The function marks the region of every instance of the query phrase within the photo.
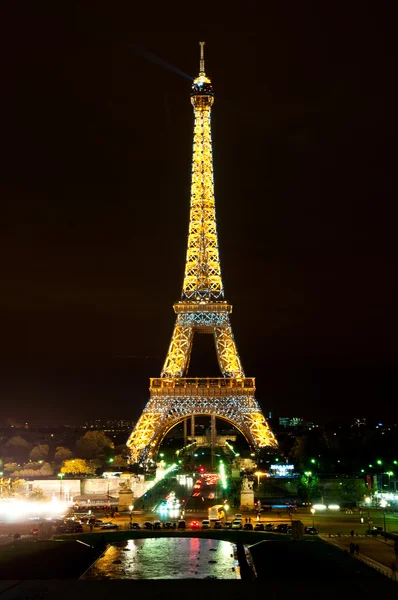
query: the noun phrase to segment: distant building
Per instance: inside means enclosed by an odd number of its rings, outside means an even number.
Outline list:
[[[312,421],[307,421],[307,425],[306,425],[308,430],[311,430],[319,427],[319,425]]]
[[[279,420],[279,425],[283,427],[295,427],[299,426],[303,424],[303,418],[299,417],[280,417]]]

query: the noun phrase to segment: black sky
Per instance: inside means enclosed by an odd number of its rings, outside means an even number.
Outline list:
[[[215,19],[200,30],[191,30],[196,17],[193,6],[165,17],[161,30],[149,16],[156,2],[146,9],[131,3],[129,8],[72,3],[43,8],[40,3],[15,4],[2,17],[2,128],[0,262],[2,284],[0,297],[1,333],[0,401],[2,418],[11,415],[28,420],[78,422],[90,416],[136,419],[148,399],[148,377],[159,375],[175,320],[171,305],[180,296],[188,225],[192,122],[189,76],[197,75],[199,39],[206,39],[207,70],[214,84],[213,137],[219,242],[227,299],[233,303],[233,328],[247,376],[257,377],[258,397],[266,411],[327,419],[365,413],[385,418],[397,418],[397,367],[396,112],[395,18],[389,4],[331,7],[261,4],[263,13],[251,3],[229,23]]]

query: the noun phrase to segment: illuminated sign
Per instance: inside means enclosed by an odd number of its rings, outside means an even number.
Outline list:
[[[279,476],[287,476],[290,472],[294,470],[294,465],[286,464],[275,464],[270,466],[271,470],[272,470],[276,472],[275,474]]]

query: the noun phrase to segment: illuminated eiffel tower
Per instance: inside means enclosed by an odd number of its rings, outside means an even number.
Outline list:
[[[194,110],[194,132],[189,231],[185,270],[181,300],[173,306],[177,316],[169,349],[160,377],[150,379],[150,398],[128,441],[133,461],[145,460],[154,456],[166,434],[177,424],[183,421],[185,433],[187,418],[191,419],[192,437],[195,431],[194,416],[211,415],[213,432],[216,417],[228,422],[241,432],[253,450],[269,446],[276,446],[276,441],[255,398],[255,379],[245,376],[232,331],[229,315],[233,306],[225,301],[220,265],[216,223],[214,192],[211,129],[211,110],[214,100],[213,86],[205,73],[204,56],[204,42],[200,42],[200,69],[198,77],[194,79],[191,91],[191,100]],[[187,377],[194,333],[213,334],[218,361],[222,377],[216,378],[191,378]]]

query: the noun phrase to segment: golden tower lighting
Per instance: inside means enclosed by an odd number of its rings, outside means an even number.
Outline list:
[[[242,433],[252,449],[276,445],[276,441],[255,398],[255,378],[246,378],[236,346],[229,317],[233,306],[225,301],[219,256],[214,195],[211,125],[211,109],[214,102],[214,94],[211,81],[205,72],[204,42],[200,42],[200,64],[199,75],[194,79],[191,90],[191,101],[194,111],[194,128],[189,229],[185,268],[181,300],[174,305],[176,320],[169,348],[160,378],[151,378],[150,383],[150,398],[128,441],[134,462],[155,456],[166,433],[177,424],[191,416],[208,415],[226,420]],[[212,334],[222,378],[188,378],[188,371],[194,333]]]

